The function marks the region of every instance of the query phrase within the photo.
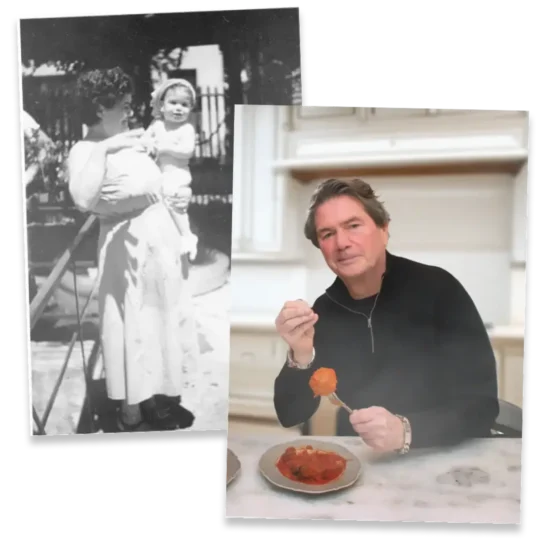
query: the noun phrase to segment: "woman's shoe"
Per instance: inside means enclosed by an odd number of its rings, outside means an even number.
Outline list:
[[[142,420],[137,423],[133,424],[126,424],[123,420],[119,413],[116,418],[116,426],[119,432],[124,432],[128,433],[131,432],[146,431],[147,427],[146,421]]]
[[[157,406],[162,407],[160,408],[171,407],[176,406],[180,404],[181,400],[181,396],[169,396],[162,394],[156,394],[154,397]]]
[[[152,430],[158,430],[162,431],[167,430],[175,430],[179,428],[178,422],[172,413],[170,408],[166,406],[158,405],[154,398],[145,401],[140,404],[142,414],[144,419],[150,426]]]
[[[157,406],[160,408],[168,411],[174,417],[178,424],[178,428],[183,429],[191,428],[195,420],[194,414],[180,404],[182,398],[178,397],[173,397],[162,395],[155,396]]]

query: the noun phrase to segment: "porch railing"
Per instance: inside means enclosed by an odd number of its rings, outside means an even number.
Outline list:
[[[77,328],[71,337],[62,366],[51,393],[48,398],[43,415],[39,416],[33,401],[32,412],[35,429],[34,435],[46,435],[47,423],[65,376],[70,359],[77,342],[79,342],[82,356],[82,370],[86,388],[86,394],[85,398],[90,426],[90,431],[96,431],[94,413],[90,396],[90,384],[93,374],[91,370],[95,365],[99,349],[99,340],[95,337],[93,349],[90,355],[90,359],[86,362],[82,329],[81,327],[85,319],[89,305],[96,292],[97,282],[93,287],[81,310],[78,295],[75,254],[91,231],[97,221],[96,216],[90,215],[79,230],[74,239],[56,263],[48,277],[30,303],[30,330],[34,328],[43,315],[49,301],[58,287],[64,275],[72,266],[76,309]]]

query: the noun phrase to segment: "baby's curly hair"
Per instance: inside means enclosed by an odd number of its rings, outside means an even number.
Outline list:
[[[390,215],[377,195],[368,183],[360,179],[355,178],[349,181],[335,179],[331,179],[324,181],[318,185],[311,198],[304,229],[305,237],[312,242],[315,247],[319,247],[319,244],[316,231],[315,216],[317,210],[322,204],[331,199],[341,196],[348,196],[355,199],[361,203],[365,211],[373,220],[378,228],[385,227],[390,221]]]
[[[113,108],[125,95],[133,93],[134,87],[131,77],[124,72],[119,66],[111,69],[98,69],[89,71],[81,74],[77,81],[76,88],[76,92],[82,118],[82,122],[89,126],[96,124],[99,120],[97,113],[98,107],[102,106],[107,109]]]

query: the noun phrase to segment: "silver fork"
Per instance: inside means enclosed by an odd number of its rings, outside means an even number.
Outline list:
[[[350,414],[354,411],[348,406],[337,396],[335,392],[332,392],[328,397],[331,403],[335,405],[343,408]]]

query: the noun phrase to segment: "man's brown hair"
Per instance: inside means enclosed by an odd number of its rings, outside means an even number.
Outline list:
[[[364,181],[358,178],[347,181],[336,179],[330,179],[320,183],[314,192],[310,201],[307,217],[305,224],[304,231],[305,237],[309,240],[317,247],[319,247],[315,221],[315,215],[318,208],[324,203],[331,199],[341,196],[348,196],[357,200],[363,205],[365,211],[373,220],[379,228],[385,227],[390,221],[390,217],[382,202],[379,199],[370,185]]]

